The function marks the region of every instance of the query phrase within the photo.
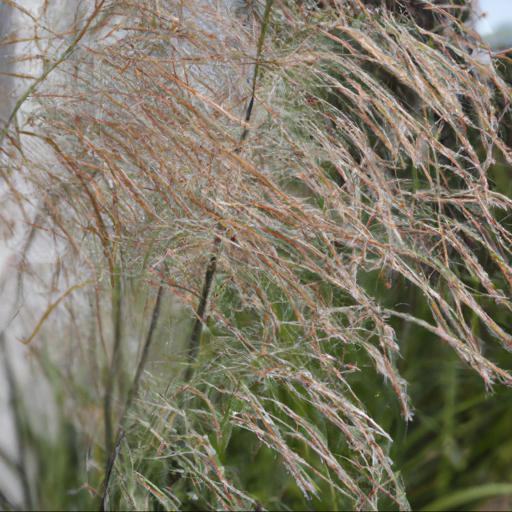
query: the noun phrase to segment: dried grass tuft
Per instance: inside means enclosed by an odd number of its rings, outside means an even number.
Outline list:
[[[260,507],[229,462],[228,446],[233,432],[246,432],[275,454],[276,467],[284,468],[304,495],[313,497],[326,487],[358,509],[377,510],[383,501],[407,509],[403,486],[389,459],[390,437],[372,418],[351,384],[354,373],[377,372],[394,391],[405,421],[413,417],[406,384],[397,369],[401,341],[394,333],[392,318],[400,318],[432,333],[432,343],[445,342],[491,386],[496,382],[512,385],[512,375],[487,358],[475,324],[481,325],[506,351],[512,348],[511,330],[494,319],[493,310],[510,311],[511,264],[510,199],[495,189],[488,173],[497,157],[510,163],[511,151],[499,131],[509,108],[510,88],[478,53],[488,51],[466,22],[468,2],[404,2],[399,10],[395,2],[243,2],[235,9],[214,0],[107,2],[111,25],[96,12],[89,28],[95,34],[52,63],[27,92],[38,105],[28,126],[9,125],[5,152],[31,174],[26,177],[44,207],[45,227],[75,250],[85,251],[99,294],[110,295],[111,328],[102,358],[108,372],[105,388],[106,456],[120,449],[130,470],[118,471],[106,485],[112,500],[137,509],[150,497],[171,510],[191,501],[219,510]],[[132,431],[116,448],[113,435],[130,378],[119,367],[130,351],[122,324],[133,299],[128,290],[135,279],[162,288],[180,301],[190,319],[192,335],[169,349],[172,362],[161,377],[148,378],[144,397],[128,417]],[[372,275],[392,289],[398,282],[421,296],[431,311],[418,318],[407,304],[388,306],[367,282]],[[17,137],[38,139],[49,156],[43,160],[21,150]]]

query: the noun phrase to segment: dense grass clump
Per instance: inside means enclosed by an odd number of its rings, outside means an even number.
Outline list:
[[[131,510],[280,509],[379,510],[459,506],[512,491],[500,476],[497,439],[506,441],[512,340],[511,191],[502,174],[509,172],[509,80],[481,56],[491,53],[471,28],[471,2],[348,1],[316,2],[284,0],[225,2],[218,0],[102,1],[83,6],[70,31],[51,31],[42,12],[38,27],[45,35],[44,62],[2,130],[4,178],[10,182],[9,200],[23,212],[28,208],[29,241],[43,239],[56,256],[38,277],[43,301],[24,338],[53,392],[55,441],[37,431],[29,417],[20,421],[31,464],[19,474],[30,481],[24,496],[43,508]],[[28,294],[35,274],[28,261],[17,268]]]

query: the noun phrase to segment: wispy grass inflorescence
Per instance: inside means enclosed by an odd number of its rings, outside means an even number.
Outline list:
[[[332,506],[376,510],[383,506],[408,509],[405,489],[389,455],[392,439],[373,417],[353,383],[356,375],[377,375],[392,389],[405,422],[414,417],[406,382],[397,370],[402,340],[394,333],[397,318],[430,332],[432,343],[445,342],[491,387],[495,382],[512,385],[512,375],[485,356],[489,339],[511,351],[512,333],[493,313],[511,310],[510,288],[512,283],[510,214],[512,200],[493,185],[490,170],[498,158],[510,163],[511,152],[500,131],[509,107],[510,87],[478,54],[486,49],[469,24],[471,2],[271,1],[229,3],[218,0],[147,0],[97,5],[106,15],[89,18],[92,36],[81,42],[82,32],[47,70],[27,93],[37,104],[28,127],[11,125],[5,130],[12,161],[31,171],[27,179],[44,205],[44,229],[83,254],[92,283],[83,293],[91,305],[92,338],[103,341],[88,348],[101,379],[93,401],[102,396],[103,435],[90,434],[98,468],[96,481],[104,481],[102,508],[167,508],[258,509],[322,495],[332,495]],[[264,492],[245,475],[239,452],[271,461],[276,483],[286,489],[274,503],[272,483]],[[429,307],[421,313],[406,304],[389,304],[374,284],[407,289]],[[24,153],[15,137],[39,139],[49,158]],[[168,322],[177,306],[188,321],[184,335]],[[84,378],[83,367],[75,371],[76,386]],[[38,336],[49,337],[48,319]],[[61,263],[73,267],[73,257]]]

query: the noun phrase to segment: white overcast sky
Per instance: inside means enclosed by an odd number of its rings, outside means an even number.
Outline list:
[[[501,25],[507,23],[512,23],[512,0],[480,0],[480,10],[487,13],[487,16],[480,21],[478,25],[478,28],[481,34],[485,35],[491,32]]]

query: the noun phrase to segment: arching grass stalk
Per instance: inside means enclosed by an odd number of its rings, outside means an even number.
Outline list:
[[[193,366],[199,352],[200,342],[208,304],[213,282],[217,271],[218,253],[220,250],[221,239],[216,236],[214,242],[214,249],[212,254],[209,259],[205,274],[201,295],[195,315],[195,319],[189,341],[188,350],[189,360],[184,379],[188,383],[193,376],[194,370]],[[253,73],[251,87],[251,94],[244,118],[246,124],[240,136],[237,152],[240,151],[241,145],[245,140],[249,132],[248,124],[251,118],[254,106],[257,83],[261,65],[261,59],[265,38],[270,21],[271,12],[274,0],[266,0],[265,9],[257,45],[256,60]]]
[[[160,284],[158,289],[155,304],[151,316],[151,321],[136,371],[129,389],[120,419],[114,443],[110,445],[104,479],[100,488],[101,490],[99,511],[106,511],[107,501],[112,472],[119,453],[121,444],[125,436],[125,423],[128,412],[138,392],[141,377],[145,367],[160,314],[161,308],[161,302],[163,294],[163,284]]]
[[[104,401],[105,448],[107,453],[112,452],[113,434],[113,418],[112,403],[116,379],[119,375],[122,368],[122,317],[123,311],[122,282],[120,272],[120,266],[118,265],[112,277],[111,301],[112,309],[113,335],[113,347],[111,360],[106,377]]]

